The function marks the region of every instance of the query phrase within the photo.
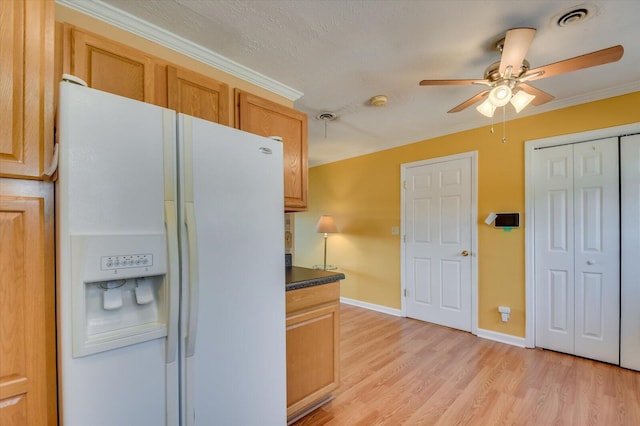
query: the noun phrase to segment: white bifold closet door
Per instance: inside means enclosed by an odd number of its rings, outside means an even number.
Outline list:
[[[534,208],[535,238],[536,346],[612,363],[619,364],[620,300],[619,183],[617,137],[600,140],[539,149],[534,153],[535,181]]]
[[[621,138],[620,146],[621,158],[621,207],[622,230],[621,241],[622,252],[621,263],[621,329],[620,366],[640,371],[640,211],[640,134]]]

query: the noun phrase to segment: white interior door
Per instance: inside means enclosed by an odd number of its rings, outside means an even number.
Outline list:
[[[405,168],[404,179],[405,183],[404,204],[405,255],[403,264],[406,295],[406,314],[410,317],[467,331],[472,330],[472,236],[474,221],[473,191],[474,186],[473,157],[468,156],[463,158],[443,159],[414,163]]]
[[[535,235],[536,339],[537,346],[613,363],[619,363],[619,296],[620,286],[619,263],[619,218],[618,153],[617,138],[540,149],[535,153]]]
[[[624,367],[640,371],[640,310],[637,305],[640,300],[640,263],[637,258],[640,251],[640,134],[621,138],[621,211],[622,226],[621,245],[621,324],[620,365]]]

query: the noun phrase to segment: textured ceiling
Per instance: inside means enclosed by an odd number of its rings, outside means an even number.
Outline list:
[[[640,90],[640,0],[609,0],[584,3],[560,0],[168,0],[106,0],[102,3],[83,0],[64,0],[65,4],[97,3],[118,9],[304,93],[294,106],[309,115],[309,159],[311,166],[384,149],[466,129],[489,125],[490,121],[472,108],[451,115],[446,111],[482,90],[478,86],[419,87],[421,79],[482,78],[485,67],[499,59],[499,54],[490,47],[507,29],[515,27],[535,27],[537,32],[527,56],[532,68],[619,44],[626,49],[620,62],[535,81],[533,85],[555,96],[555,100],[542,106],[526,108],[520,115],[528,115],[616,95]],[[587,20],[571,26],[559,27],[554,24],[558,14],[577,5],[585,5],[594,12]],[[371,107],[367,100],[378,93],[388,96],[388,105],[381,108]],[[323,111],[334,112],[339,117],[331,122],[318,121],[314,116]],[[507,120],[517,116],[512,108],[507,108]]]

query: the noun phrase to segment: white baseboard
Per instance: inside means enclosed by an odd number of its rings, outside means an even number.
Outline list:
[[[526,347],[525,342],[525,338],[515,336],[497,332],[478,328],[477,331],[477,337],[479,337],[511,345],[524,348]]]
[[[515,346],[525,348],[525,338],[514,336],[489,330],[477,328],[477,337]],[[340,301],[343,303],[371,310],[399,317],[403,316],[400,309],[391,308],[384,306],[361,301],[344,297],[340,297]]]
[[[385,306],[370,303],[348,298],[344,297],[340,298],[341,303],[343,303],[363,308],[383,313],[396,316],[401,317],[401,310],[399,309],[390,308]]]

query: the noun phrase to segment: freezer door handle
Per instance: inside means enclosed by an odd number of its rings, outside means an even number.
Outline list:
[[[174,201],[165,201],[165,223],[167,234],[168,268],[166,278],[166,285],[168,285],[168,312],[166,362],[168,364],[172,363],[177,359],[179,311],[179,258],[178,247],[177,224],[175,205]]]
[[[198,285],[197,250],[196,229],[194,207],[192,202],[185,202],[185,220],[188,251],[189,285],[189,311],[187,327],[186,344],[186,356],[190,357],[194,355],[197,332],[198,303]]]

